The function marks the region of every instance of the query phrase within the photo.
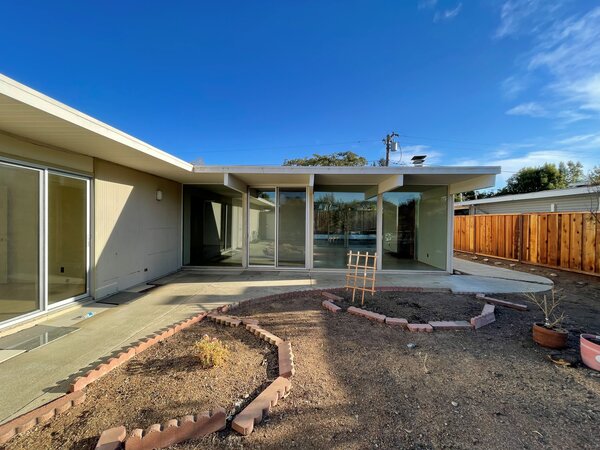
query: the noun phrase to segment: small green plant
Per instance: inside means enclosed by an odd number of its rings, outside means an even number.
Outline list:
[[[222,365],[228,358],[230,354],[228,348],[221,341],[216,338],[211,338],[205,334],[200,341],[196,341],[195,345],[200,364],[203,369],[206,369]]]

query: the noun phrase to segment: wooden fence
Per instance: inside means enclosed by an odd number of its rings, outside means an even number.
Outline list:
[[[454,250],[494,257],[595,275],[600,275],[600,225],[592,213],[546,213],[456,216],[454,220]]]

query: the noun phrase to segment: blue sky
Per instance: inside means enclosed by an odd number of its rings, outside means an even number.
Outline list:
[[[570,159],[581,160],[587,168],[600,163],[600,5],[590,1],[505,0],[337,1],[238,1],[184,2],[144,1],[64,2],[12,2],[3,6],[0,33],[0,72],[190,162],[200,158],[207,164],[280,164],[284,159],[350,149],[375,161],[384,155],[381,138],[391,131],[400,132],[404,163],[414,154],[428,154],[430,164],[502,164],[504,172],[498,184],[520,167]]]

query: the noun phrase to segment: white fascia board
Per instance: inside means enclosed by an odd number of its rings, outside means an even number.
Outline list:
[[[495,185],[496,174],[490,174],[488,175],[483,175],[479,176],[463,181],[451,184],[448,187],[450,195],[454,194],[473,190],[489,188]]]
[[[256,174],[284,174],[288,173],[305,174],[313,174],[317,175],[322,174],[342,174],[397,175],[405,175],[409,174],[428,175],[494,175],[500,173],[500,166],[476,166],[472,167],[458,166],[426,166],[418,167],[406,166],[384,167],[358,166],[240,166],[226,166],[216,165],[214,166],[194,166],[194,172],[199,173],[211,173]]]
[[[190,172],[193,170],[193,165],[123,132],[79,111],[53,99],[18,82],[0,74],[0,94],[5,95],[24,104],[58,118],[111,140],[118,142],[131,148]]]
[[[238,178],[231,174],[225,172],[224,177],[223,185],[227,187],[241,193],[246,193],[247,189],[247,185],[242,181]]]

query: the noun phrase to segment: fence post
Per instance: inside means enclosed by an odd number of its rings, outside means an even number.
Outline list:
[[[517,254],[518,263],[522,261],[522,247],[523,241],[522,237],[523,233],[523,214],[519,214],[519,218],[518,223],[519,221],[518,233]]]
[[[475,256],[478,252],[477,253],[478,245],[478,234],[477,230],[478,224],[478,216],[476,213],[473,217],[473,227],[474,233],[473,246],[473,253]]]

